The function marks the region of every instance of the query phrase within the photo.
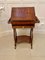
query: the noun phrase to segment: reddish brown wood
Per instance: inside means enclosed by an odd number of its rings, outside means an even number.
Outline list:
[[[33,28],[35,27],[35,23],[39,23],[40,21],[39,20],[35,15],[35,11],[34,7],[13,7],[11,13],[11,17],[8,22],[9,24],[10,22],[14,31],[14,35],[15,47],[16,49],[17,37],[16,28],[31,28],[30,35],[29,43],[30,41],[31,43],[31,50],[32,48],[33,36]]]
[[[13,27],[14,35],[14,40],[15,44],[13,45],[15,45],[15,49],[16,49],[17,37],[16,29],[14,28]]]
[[[34,7],[13,7],[12,9],[11,20],[16,20],[14,21],[21,20],[21,21],[24,20],[22,21],[27,20],[32,20],[30,21],[35,20],[35,14]]]
[[[21,36],[17,36],[17,43],[24,43],[22,42],[26,43],[31,43],[31,42],[30,38],[32,37],[25,35],[19,35]],[[30,39],[30,42],[29,41]]]
[[[31,44],[31,48],[32,50],[33,38],[33,28],[31,28],[30,35]]]

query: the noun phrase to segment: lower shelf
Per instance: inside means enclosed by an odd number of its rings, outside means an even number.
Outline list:
[[[31,43],[31,39],[30,36],[22,35],[21,36],[17,36],[17,43],[25,43],[23,42],[27,43]]]

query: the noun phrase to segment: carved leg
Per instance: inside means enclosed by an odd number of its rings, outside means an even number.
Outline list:
[[[16,49],[17,37],[16,28],[13,29],[14,33],[14,36],[15,48]]]
[[[32,50],[33,38],[33,29],[32,27],[30,32],[31,44],[31,48]]]

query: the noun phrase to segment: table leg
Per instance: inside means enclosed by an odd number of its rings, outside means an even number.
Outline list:
[[[32,50],[33,38],[33,29],[32,27],[30,32],[31,44],[31,48]]]
[[[14,33],[14,36],[15,48],[16,49],[17,37],[16,28],[13,29]]]

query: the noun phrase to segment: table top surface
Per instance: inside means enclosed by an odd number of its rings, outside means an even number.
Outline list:
[[[38,18],[35,16],[35,8],[33,7],[13,7],[11,12],[11,16],[10,21],[12,22],[16,21],[14,22],[22,21],[20,22],[24,21],[28,21],[31,22],[29,21],[33,22],[37,22],[35,21],[39,22]]]
[[[35,12],[34,7],[13,7],[12,9],[11,16],[11,20],[16,20],[14,21],[21,20],[21,21],[24,20],[31,20],[29,21],[34,20],[35,20]]]

